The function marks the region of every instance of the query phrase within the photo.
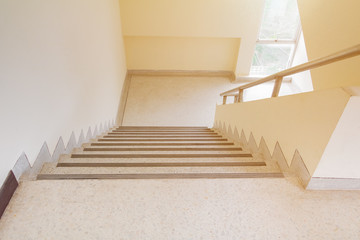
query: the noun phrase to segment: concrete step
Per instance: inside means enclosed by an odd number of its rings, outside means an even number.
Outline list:
[[[263,159],[257,158],[255,159],[251,157],[234,157],[222,158],[218,157],[218,158],[214,157],[204,158],[206,157],[200,158],[172,158],[174,157],[168,158],[139,158],[141,157],[133,158],[99,158],[93,157],[89,158],[85,157],[79,158],[72,158],[71,155],[61,155],[58,162],[59,163],[107,163],[111,164],[116,163],[155,163],[160,162],[165,163],[188,162],[264,162]]]
[[[219,135],[218,133],[214,132],[175,132],[177,131],[169,132],[126,132],[128,131],[121,132],[117,132],[111,131],[113,132],[108,132],[107,135],[115,135],[120,136],[127,135],[142,136],[146,136],[150,135],[155,136],[166,136],[170,135],[183,136],[194,136],[192,135],[201,136],[214,136]]]
[[[125,130],[144,131],[160,131],[158,130],[167,131],[172,131],[176,130],[185,131],[191,130],[189,131],[204,131],[211,130],[210,128],[206,127],[154,127],[156,126],[150,127],[152,126],[146,127],[129,127],[131,126],[126,127],[122,126],[124,127],[117,127],[112,130]]]
[[[149,143],[144,142],[138,143],[140,142],[110,142],[112,141],[104,142],[98,142],[97,140],[93,140],[89,143],[89,145],[84,144],[83,146],[97,146],[105,147],[103,146],[111,147],[115,146],[120,147],[118,146],[125,147],[165,147],[163,146],[170,147],[218,147],[231,146],[235,146],[235,144],[231,142],[171,142],[173,143],[165,142],[147,142]]]
[[[251,167],[247,166],[239,167],[98,167],[94,168],[84,167],[56,167],[56,164],[52,163],[45,163],[38,177],[39,180],[44,179],[162,179],[166,178],[170,179],[177,178],[248,178],[271,177],[283,177],[282,173],[277,169],[273,169],[266,166],[257,166]]]
[[[255,166],[266,166],[266,162],[240,161],[228,161],[230,162],[223,161],[201,162],[197,161],[185,162],[163,162],[159,161],[147,162],[135,162],[131,161],[123,162],[115,162],[111,163],[98,161],[99,162],[79,162],[74,161],[70,162],[61,162],[57,164],[57,167],[232,167]]]
[[[193,155],[193,154],[204,155],[211,154],[212,156],[215,154],[219,154],[223,155],[228,154],[250,154],[250,152],[244,151],[240,148],[223,148],[223,150],[214,148],[207,148],[200,150],[193,148],[183,148],[187,150],[182,150],[182,148],[155,148],[149,151],[149,148],[96,148],[92,147],[90,148],[78,148],[73,150],[72,154],[118,154],[131,155],[129,154],[141,155],[145,154],[160,155],[166,154],[167,155],[171,154],[175,155],[179,154],[184,155]]]
[[[163,153],[147,153],[143,154],[137,153],[126,154],[122,153],[112,153],[105,152],[107,153],[75,153],[71,154],[71,158],[252,158],[252,154],[240,152],[241,153],[205,153],[203,154],[195,153],[189,154],[191,153],[167,153],[169,154]]]
[[[65,174],[51,173],[53,174],[39,174],[36,180],[58,180],[81,179],[142,179],[222,179],[245,178],[283,178],[284,176],[281,172],[267,173],[254,173],[250,172],[248,173],[175,173],[167,174],[169,173],[147,174],[93,174],[80,174],[76,173],[72,174],[71,173]]]
[[[101,152],[99,151],[106,152],[142,152],[146,151],[147,152],[151,152],[158,151],[162,153],[163,152],[183,151],[190,152],[206,152],[204,151],[212,152],[214,151],[218,152],[231,151],[242,151],[242,147],[231,147],[233,146],[227,147],[217,146],[213,147],[207,146],[208,147],[194,146],[178,146],[170,147],[162,146],[164,147],[150,146],[141,147],[137,146],[128,147],[126,146],[93,146],[85,145],[81,148],[83,152]],[[77,152],[80,150],[76,150]]]
[[[102,138],[137,138],[141,139],[156,138],[186,138],[184,139],[193,138],[204,138],[208,139],[217,138],[222,138],[222,136],[220,135],[122,135],[106,134],[108,135],[103,135]]]
[[[187,129],[182,130],[178,129],[167,130],[163,129],[152,129],[148,130],[144,129],[143,130],[139,129],[123,129],[121,130],[115,129],[112,130],[108,132],[119,133],[214,133],[214,130],[209,129],[197,130],[192,129],[185,130]]]
[[[172,128],[179,129],[209,129],[208,127],[204,126],[117,126],[114,128],[119,129],[127,129],[131,128],[140,129],[148,128],[159,129],[168,129]]]
[[[187,139],[183,138],[165,138],[147,139],[143,139],[119,138],[100,138],[96,140],[99,142],[213,142],[224,141],[228,141],[227,139],[223,138],[191,138]]]

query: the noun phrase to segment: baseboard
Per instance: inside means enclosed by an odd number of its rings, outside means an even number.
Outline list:
[[[330,178],[312,177],[310,180],[308,185],[306,189],[309,190],[360,190],[360,179],[356,178]]]
[[[122,92],[120,100],[116,123],[118,126],[122,126],[124,116],[125,112],[128,95],[131,82],[132,75],[131,71],[128,71],[125,78],[123,85]]]
[[[304,188],[308,189],[308,185],[311,178],[311,176],[298,150],[296,150],[293,156],[290,167],[290,171],[296,174],[298,178],[301,182]]]
[[[11,171],[10,171],[2,186],[0,190],[0,218],[1,218],[12,197],[14,193],[18,186],[18,182],[13,172]]]

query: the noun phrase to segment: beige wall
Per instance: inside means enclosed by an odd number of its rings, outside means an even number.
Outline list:
[[[262,15],[264,0],[174,0],[170,1],[162,0],[120,0],[121,12],[124,36],[126,36],[126,50],[127,58],[131,64],[128,68],[135,69],[142,69],[147,66],[162,69],[187,70],[189,69],[200,70],[196,67],[205,67],[209,70],[229,70],[229,62],[236,73],[248,74]],[[179,53],[186,53],[181,56],[188,64],[179,64]],[[234,41],[239,41],[241,38],[241,46],[234,49]],[[149,52],[157,52],[152,58],[148,57]],[[143,51],[133,49],[140,45]],[[173,50],[175,45],[176,51],[168,51],[170,45]],[[236,61],[232,62],[236,53]],[[195,49],[201,45],[201,50]]]
[[[248,139],[251,132],[252,132],[258,145],[263,136],[272,154],[278,140],[289,166],[291,162],[296,149],[298,150],[311,175],[313,174],[322,156],[322,155],[350,97],[350,95],[343,90],[339,88],[293,95],[242,103],[223,105],[217,107],[216,112],[215,121],[233,129],[236,127],[240,133],[243,129]]]
[[[54,1],[18,0],[20,1],[4,0],[0,3],[0,110],[1,114],[0,123],[1,134],[0,145],[0,185],[23,151],[27,154],[32,164],[45,140],[51,153],[61,135],[67,143],[72,130],[78,137],[81,129],[87,130],[89,126],[93,127],[97,124],[115,119],[126,69],[121,28],[119,4],[117,0],[76,0]]]
[[[127,56],[127,65],[129,69],[173,70],[221,70],[234,71],[235,69],[240,42],[240,39],[232,38],[210,38],[164,37],[124,37]]]
[[[257,33],[256,24],[261,21],[264,0],[163,0],[120,0],[122,24],[123,24],[123,32],[125,36],[171,36],[175,37],[179,36],[186,37],[218,37],[237,38],[245,35],[246,33],[253,32]]]
[[[325,56],[360,43],[360,13],[359,15],[360,4],[360,0],[344,0],[340,1],[334,0],[299,0],[298,3],[308,56],[310,60]],[[314,70],[312,70],[312,76],[314,89],[323,89],[344,86],[349,86],[360,85],[360,57],[358,57]]]

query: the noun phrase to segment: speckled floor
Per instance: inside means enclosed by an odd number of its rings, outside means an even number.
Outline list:
[[[228,78],[220,77],[199,77],[137,76],[132,76],[123,122],[123,126],[213,126],[216,104],[222,104],[222,97],[220,97],[220,93],[236,87],[247,82],[237,83],[231,83]],[[244,101],[261,99],[265,96],[269,96],[273,88],[273,83],[269,83],[249,89],[244,92]],[[283,83],[280,91],[280,95],[286,95],[297,92],[291,84],[287,83]],[[228,103],[233,102],[233,97],[228,97]]]
[[[360,239],[360,191],[305,191],[298,184],[296,179],[288,178],[284,179],[223,179],[153,180],[94,180],[38,181],[22,182],[0,222],[0,240],[81,239],[157,239],[197,239],[222,239],[226,240],[233,239],[327,239]]]
[[[216,104],[221,103],[222,99],[220,93],[235,86],[231,84],[228,78],[220,77],[161,77],[133,76],[131,80],[124,116],[123,125],[128,126],[212,126],[215,114]]]

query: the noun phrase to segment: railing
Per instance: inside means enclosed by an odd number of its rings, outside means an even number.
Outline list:
[[[229,96],[234,96],[234,103],[239,102],[243,102],[243,98],[244,90],[251,87],[255,86],[271,81],[275,80],[274,89],[273,87],[272,97],[277,97],[279,93],[281,87],[282,81],[284,77],[315,68],[332,63],[356,56],[360,55],[360,44],[355,46],[341,51],[322,58],[317,59],[294,67],[285,70],[263,78],[254,82],[240,86],[225,92],[221,93],[220,96],[223,96],[223,104],[226,104],[227,98]]]

